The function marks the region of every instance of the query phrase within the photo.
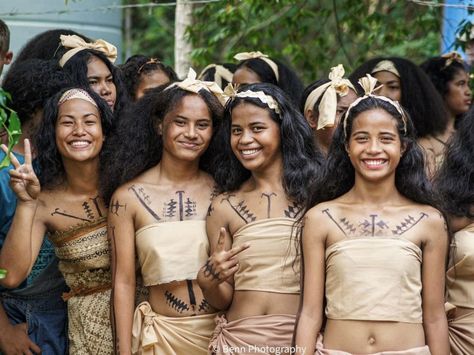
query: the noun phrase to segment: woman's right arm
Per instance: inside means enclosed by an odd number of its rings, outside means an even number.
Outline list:
[[[304,268],[303,283],[304,288],[301,308],[297,325],[295,330],[296,354],[313,354],[315,349],[316,339],[322,325],[323,317],[324,288],[325,280],[325,245],[327,232],[324,226],[328,223],[323,219],[323,215],[319,209],[313,208],[304,216],[304,225],[302,235],[302,252]]]
[[[26,278],[30,272],[38,255],[46,230],[46,226],[41,216],[38,198],[40,194],[40,184],[33,170],[31,152],[29,141],[25,140],[25,163],[21,165],[13,154],[10,155],[14,169],[9,171],[10,177],[10,185],[17,197],[17,204],[14,217],[6,238],[0,253],[0,268],[8,270],[7,276],[0,280],[0,285],[9,288],[15,288]],[[5,152],[6,147],[2,144],[2,148]]]
[[[113,288],[112,303],[113,308],[112,313],[113,317],[114,339],[117,354],[131,354],[133,315],[135,307],[135,290],[136,286],[135,271],[135,242],[134,213],[127,189],[119,188],[112,197],[111,202],[111,206],[115,203],[124,206],[113,213],[108,213],[108,235],[111,243],[112,275]]]

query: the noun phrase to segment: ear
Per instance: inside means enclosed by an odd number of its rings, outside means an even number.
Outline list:
[[[5,54],[4,59],[5,57],[4,64],[8,65],[9,64],[10,64],[13,58],[13,52],[11,51],[9,51]]]
[[[401,146],[400,156],[401,158],[404,154],[407,148],[407,143],[402,141]]]
[[[315,130],[317,127],[318,122],[318,118],[313,116],[313,110],[310,109],[305,112],[305,115],[304,115],[311,129]]]
[[[162,122],[159,122],[156,127],[156,131],[159,136],[163,135],[162,134]]]

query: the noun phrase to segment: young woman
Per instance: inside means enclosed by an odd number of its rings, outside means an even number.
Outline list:
[[[231,354],[233,347],[239,347],[243,353],[253,353],[251,346],[257,347],[265,353],[271,353],[265,346],[290,347],[300,289],[296,246],[291,241],[293,225],[301,210],[307,195],[306,185],[315,179],[321,157],[316,152],[308,124],[279,88],[271,84],[261,83],[242,87],[226,106],[221,138],[221,154],[216,157],[220,164],[215,179],[225,192],[214,199],[206,221],[206,227],[212,254],[198,274],[199,284],[207,301],[217,310],[226,310],[226,314],[217,319],[217,326],[209,348],[215,354]]]
[[[329,75],[329,79],[323,79],[312,83],[304,90],[300,106],[300,110],[304,115],[314,133],[315,142],[326,156],[333,137],[334,131],[343,115],[351,103],[357,99],[357,94],[355,88],[349,80],[344,78],[344,67],[340,64],[336,67],[332,67]]]
[[[291,99],[294,105],[298,105],[301,100],[301,96],[304,86],[294,71],[280,61],[271,58],[258,51],[256,52],[243,52],[235,55],[234,59],[239,60],[239,62],[233,76],[232,83],[238,85],[242,85],[256,83],[268,83],[273,84],[281,88]]]
[[[214,326],[215,309],[205,299],[195,280],[199,269],[208,257],[209,248],[205,228],[205,219],[213,194],[215,182],[209,172],[209,162],[217,148],[213,140],[214,133],[220,124],[223,108],[217,97],[223,98],[221,89],[215,84],[209,87],[194,76],[161,90],[153,89],[137,105],[148,102],[151,107],[149,116],[137,123],[134,112],[120,120],[117,136],[119,145],[111,154],[123,165],[123,158],[129,152],[139,155],[138,160],[127,167],[128,174],[119,178],[124,184],[113,194],[110,205],[109,227],[113,253],[114,281],[113,301],[117,350],[122,354],[141,354],[146,353],[160,355],[207,354],[207,348]],[[135,309],[136,268],[140,268],[143,281],[149,292],[148,299]],[[128,139],[135,136],[135,131],[150,130],[147,141]],[[138,153],[139,146],[154,145],[156,150],[144,151],[142,156]],[[109,173],[110,178],[117,179],[117,174]],[[117,170],[124,169],[117,163]],[[149,169],[150,162],[156,163]],[[128,145],[122,145],[126,138]]]
[[[322,333],[316,346],[318,354],[448,354],[447,324],[444,312],[444,269],[448,238],[443,216],[433,205],[429,184],[423,170],[423,156],[415,141],[413,125],[399,104],[385,97],[371,95],[377,81],[372,78],[371,85],[364,85],[366,95],[352,104],[338,127],[328,156],[327,171],[318,188],[314,189],[303,221],[302,246],[304,265],[303,297],[296,333],[296,342],[298,353],[313,353],[318,333]],[[326,324],[323,328],[325,310]]]
[[[447,125],[444,131],[438,134],[428,136],[420,140],[420,142],[426,150],[432,166],[432,170],[435,171],[440,167],[444,159],[446,149],[448,142],[455,132],[458,118],[468,111],[472,102],[472,93],[469,86],[469,75],[466,65],[459,54],[455,52],[452,52],[442,56],[432,58],[421,64],[421,67],[430,78],[439,93],[443,99],[448,117]]]
[[[117,56],[117,50],[115,46],[103,40],[97,40],[94,42],[87,42],[80,37],[75,35],[60,35],[61,45],[56,53],[56,57],[59,58],[59,65],[70,75],[74,85],[78,85],[85,88],[89,88],[106,101],[116,118],[127,103],[127,94],[123,84],[120,71],[113,65]]]
[[[156,87],[170,83],[178,80],[177,75],[172,68],[164,64],[155,58],[148,57],[143,55],[135,55],[127,59],[120,69],[123,75],[125,86],[132,102],[142,98],[146,91]]]
[[[472,163],[474,159],[474,113],[471,109],[459,124],[458,129],[451,142],[446,154],[446,158],[435,181],[435,186],[440,194],[444,203],[444,207],[450,218],[450,226],[454,234],[451,244],[449,267],[446,275],[447,279],[446,290],[448,315],[449,337],[452,355],[474,354],[474,296],[473,292],[474,288],[474,187],[473,183],[474,175],[474,168]]]
[[[107,239],[106,222],[107,209],[98,192],[100,153],[105,138],[110,130],[113,115],[104,102],[92,92],[81,89],[70,89],[61,91],[50,99],[44,110],[44,119],[36,138],[37,161],[41,173],[38,180],[32,168],[30,141],[25,140],[25,161],[22,165],[12,154],[12,163],[16,169],[10,171],[12,189],[16,193],[18,202],[14,218],[0,255],[0,264],[9,271],[4,281],[8,282],[8,278],[24,279],[29,273],[37,257],[46,232],[54,245],[59,261],[59,268],[71,291],[62,297],[68,302],[68,318],[69,350],[71,354],[113,354],[110,318],[110,296],[111,282],[109,244]]]

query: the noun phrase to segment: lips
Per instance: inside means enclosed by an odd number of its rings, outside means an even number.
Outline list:
[[[370,169],[380,169],[380,168],[385,166],[387,162],[387,160],[385,159],[364,159],[363,162],[366,167]]]
[[[199,143],[184,141],[180,141],[179,144],[185,148],[187,149],[194,150],[199,149],[200,145]]]
[[[86,140],[76,140],[69,142],[69,145],[73,147],[75,149],[82,149],[86,148],[90,146],[91,142]]]
[[[252,149],[247,149],[239,150],[241,155],[245,158],[250,158],[254,156],[260,152],[261,150],[261,148],[256,148]]]

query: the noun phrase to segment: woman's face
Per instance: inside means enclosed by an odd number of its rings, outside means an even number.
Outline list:
[[[346,147],[348,155],[355,170],[356,177],[374,182],[390,178],[394,178],[396,168],[404,151],[397,128],[397,121],[389,113],[382,109],[372,109],[363,112],[356,116],[352,124],[352,130]]]
[[[147,91],[156,87],[166,84],[170,82],[170,78],[161,70],[154,70],[140,75],[139,79],[139,83],[136,90],[135,96],[137,100],[141,98]]]
[[[471,105],[472,101],[472,93],[469,87],[469,76],[467,72],[463,70],[459,70],[447,84],[447,92],[444,97],[445,104],[449,112],[454,116],[464,113],[468,111]]]
[[[282,159],[281,152],[280,129],[279,125],[272,119],[268,110],[249,103],[240,103],[232,111],[231,134],[230,140],[232,149],[234,154],[243,166],[248,170],[255,172],[263,171],[276,163],[281,165]]]
[[[96,106],[86,100],[78,99],[72,99],[66,101],[58,107],[58,118],[56,122],[55,133],[57,149],[64,160],[79,161],[88,161],[98,159],[103,143],[104,139],[99,111]]]
[[[167,113],[158,128],[163,140],[163,156],[167,156],[180,161],[195,162],[199,162],[199,158],[203,155],[210,144],[213,132],[212,118],[210,110],[204,100],[199,95],[193,94],[184,96],[178,104],[175,109]]]
[[[401,102],[401,83],[400,78],[391,72],[387,71],[381,71],[373,74],[373,76],[378,80],[378,85],[376,86],[383,85],[380,89],[376,90],[376,95],[384,96],[396,101]]]
[[[92,90],[107,102],[107,104],[113,112],[114,108],[117,94],[113,76],[106,64],[100,59],[94,56],[93,55],[87,65],[88,70],[87,73],[87,77],[91,90]]]
[[[245,85],[257,83],[262,83],[261,79],[258,74],[253,71],[250,69],[244,66],[243,66],[238,69],[237,69],[233,75],[232,83],[235,85]]]

